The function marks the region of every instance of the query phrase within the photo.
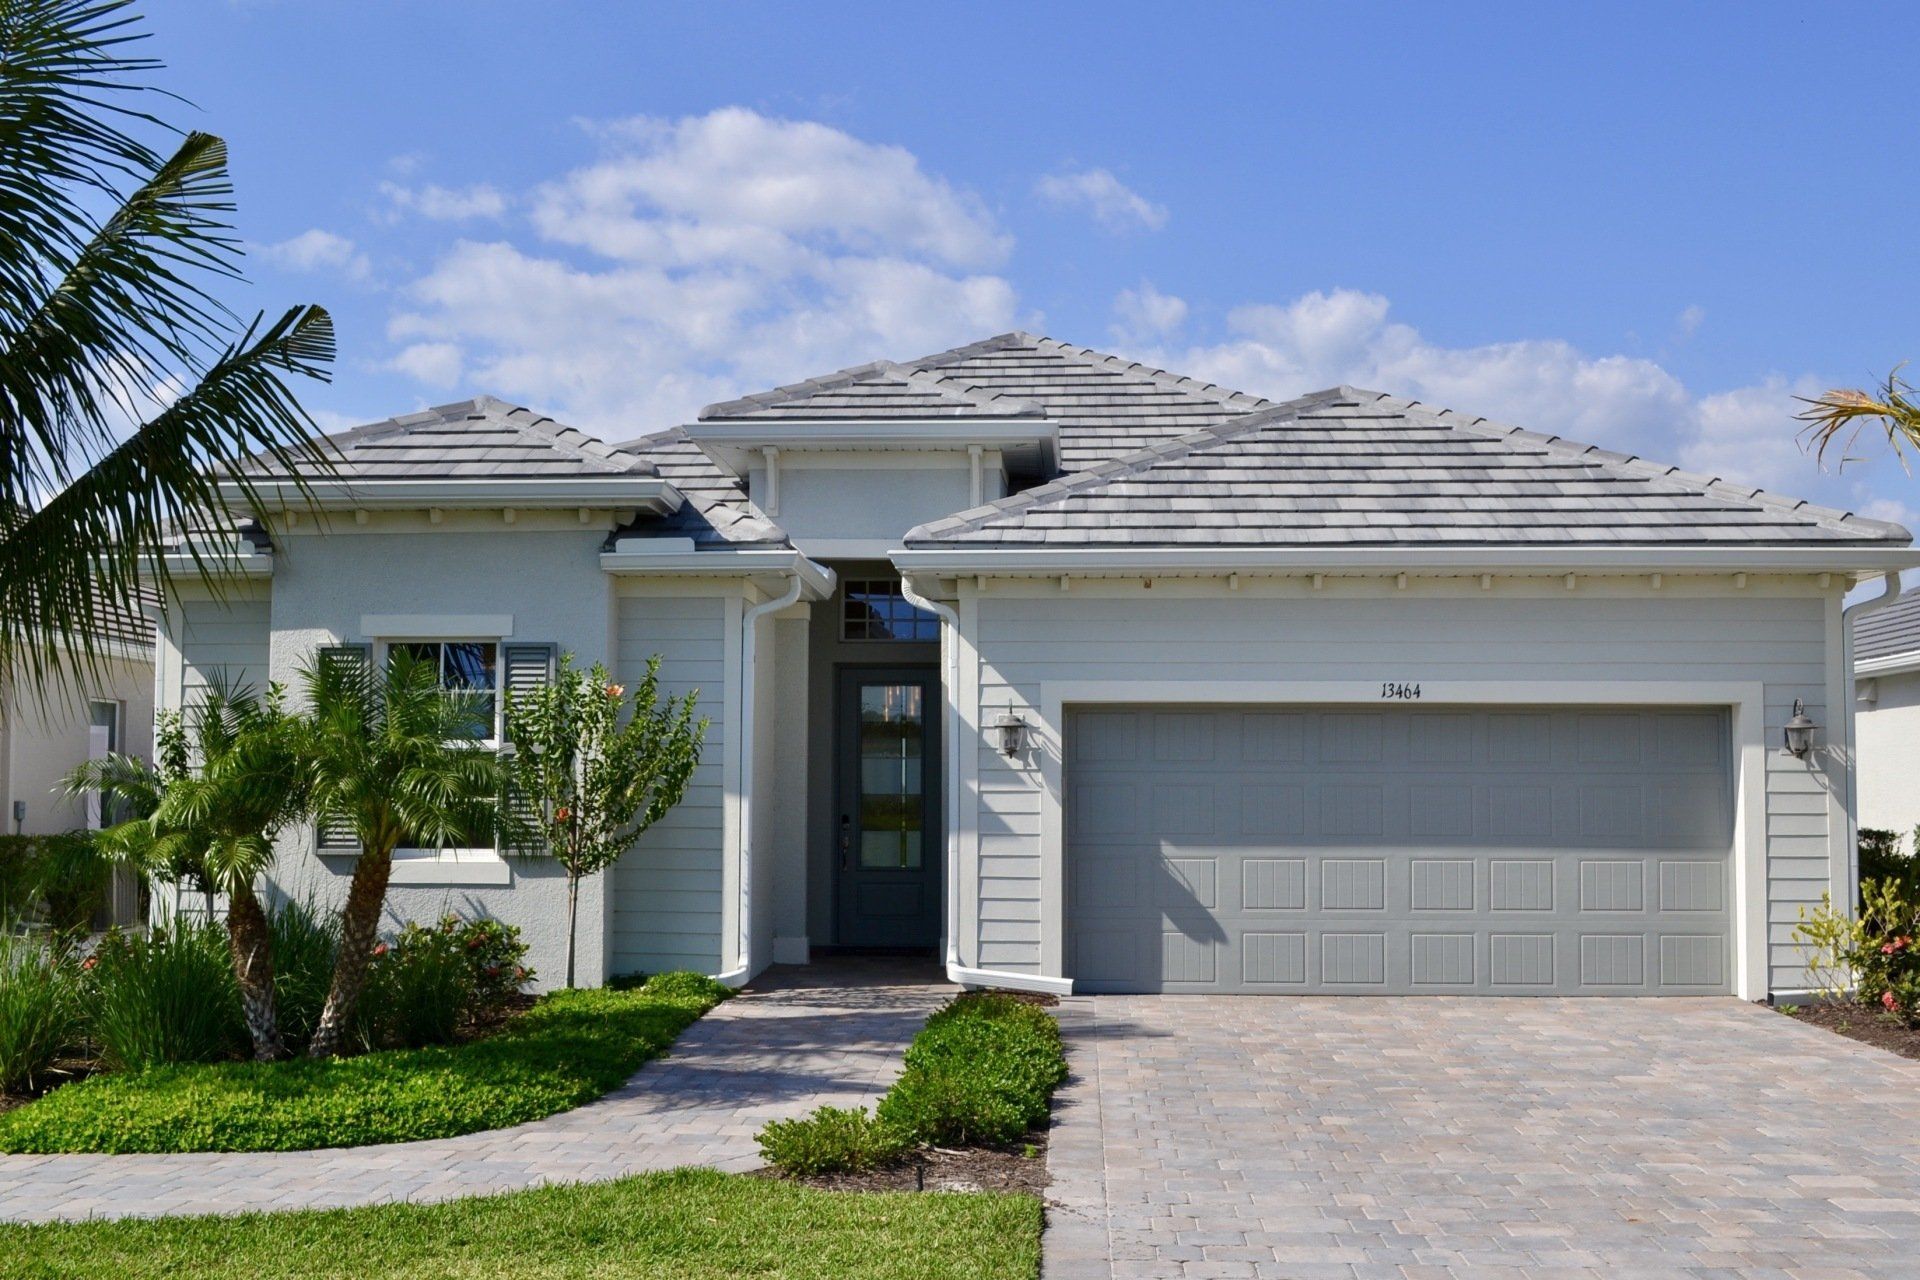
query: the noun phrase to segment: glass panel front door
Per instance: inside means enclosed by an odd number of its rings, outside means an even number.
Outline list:
[[[839,702],[839,755],[838,942],[856,946],[929,946],[937,941],[938,882],[932,871],[938,859],[941,824],[937,793],[937,722],[932,713],[938,694],[934,672],[922,668],[843,669]]]

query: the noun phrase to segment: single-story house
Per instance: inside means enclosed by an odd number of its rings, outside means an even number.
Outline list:
[[[1851,635],[1858,766],[1858,825],[1897,832],[1909,853],[1915,848],[1915,829],[1920,826],[1920,587],[1901,593],[1885,607],[1862,612]]]
[[[1401,398],[1345,386],[1277,403],[1046,338],[1014,332],[904,363],[879,362],[708,407],[693,423],[614,445],[490,397],[403,415],[336,436],[338,474],[308,481],[259,469],[265,523],[218,541],[248,582],[219,601],[184,590],[167,605],[157,681],[163,705],[179,705],[217,667],[285,681],[320,647],[406,645],[440,656],[449,682],[505,689],[544,679],[562,649],[630,680],[658,653],[671,688],[696,688],[714,727],[688,799],[582,896],[582,971],[591,976],[689,966],[735,981],[829,948],[936,949],[956,981],[1052,991],[1785,995],[1808,984],[1791,927],[1826,892],[1847,901],[1855,871],[1843,597],[1856,582],[1920,562],[1904,528]],[[563,881],[551,865],[476,848],[409,850],[395,870],[394,916],[482,910],[521,925],[549,976],[559,969]],[[341,892],[357,851],[308,831],[288,840],[274,891],[323,897]]]

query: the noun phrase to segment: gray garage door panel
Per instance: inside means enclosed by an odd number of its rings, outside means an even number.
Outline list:
[[[1078,990],[1118,991],[1566,994],[1703,994],[1729,991],[1732,797],[1727,716],[1717,709],[1256,709],[1121,707],[1069,713],[1067,770],[1068,962]]]

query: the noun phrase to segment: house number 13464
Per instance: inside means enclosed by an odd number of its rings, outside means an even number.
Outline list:
[[[1380,698],[1391,700],[1418,700],[1421,696],[1421,686],[1417,683],[1382,682]]]

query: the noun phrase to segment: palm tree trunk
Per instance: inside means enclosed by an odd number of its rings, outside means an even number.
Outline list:
[[[233,965],[245,1018],[253,1043],[255,1060],[268,1061],[280,1058],[284,1052],[277,1025],[270,924],[250,883],[240,883],[230,888],[227,924]]]
[[[569,868],[568,877],[568,912],[565,986],[571,990],[575,984],[575,942],[576,936],[577,902],[579,876]]]
[[[336,1057],[345,1046],[366,983],[391,870],[391,850],[378,854],[364,848],[353,874],[342,915],[342,937],[330,988],[308,1050],[309,1058]]]

